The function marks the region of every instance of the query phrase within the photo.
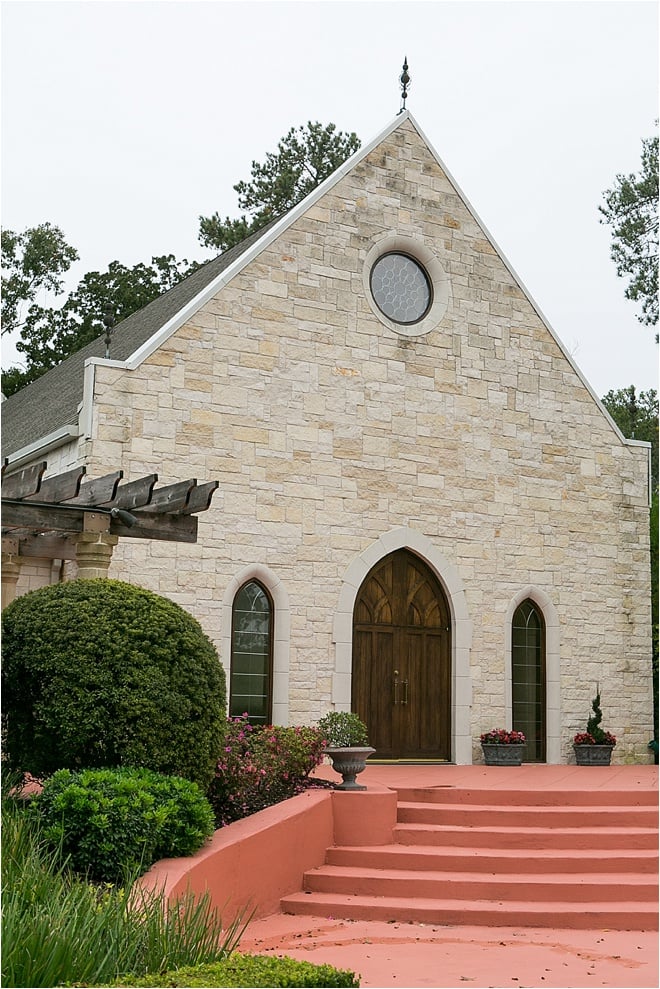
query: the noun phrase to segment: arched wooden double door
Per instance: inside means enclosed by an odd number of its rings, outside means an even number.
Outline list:
[[[409,550],[399,550],[382,559],[367,576],[357,595],[353,624],[352,708],[368,725],[370,742],[377,752],[375,759],[451,759],[451,620],[448,604],[440,583],[427,565]]]

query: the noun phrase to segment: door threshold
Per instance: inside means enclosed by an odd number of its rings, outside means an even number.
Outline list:
[[[367,766],[372,765],[451,765],[450,760],[441,759],[437,758],[433,759],[390,759],[369,757]]]

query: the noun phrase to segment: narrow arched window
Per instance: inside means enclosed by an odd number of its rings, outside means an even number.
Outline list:
[[[525,762],[545,762],[546,753],[545,627],[542,614],[532,600],[528,599],[521,603],[514,613],[512,624],[512,726],[514,730],[523,731],[527,740]]]
[[[229,713],[233,718],[247,713],[251,724],[270,724],[272,717],[272,649],[273,609],[271,599],[264,587],[258,581],[249,581],[241,587],[234,599],[232,617],[232,651],[231,660]]]

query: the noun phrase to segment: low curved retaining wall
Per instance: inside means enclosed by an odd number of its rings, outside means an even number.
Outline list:
[[[209,891],[212,903],[221,911],[225,927],[238,915],[254,910],[255,919],[279,912],[281,897],[302,889],[304,872],[324,863],[327,848],[335,844],[348,845],[384,844],[391,842],[396,816],[396,792],[380,785],[370,785],[367,790],[356,793],[324,790],[311,790],[216,831],[211,841],[193,856],[159,861],[139,881],[145,889],[163,890],[168,899],[175,899],[190,891],[197,894]]]

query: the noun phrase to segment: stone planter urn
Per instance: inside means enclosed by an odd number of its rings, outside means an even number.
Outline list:
[[[518,766],[522,765],[525,743],[497,744],[482,743],[482,748],[485,764],[491,766]]]
[[[588,766],[609,766],[611,763],[611,757],[614,746],[610,744],[574,744],[573,747],[577,765]]]
[[[337,790],[366,790],[366,786],[356,783],[356,776],[365,769],[368,757],[375,753],[375,749],[369,746],[352,746],[350,747],[329,747],[324,750],[332,762],[333,769],[342,776],[342,783],[335,786]]]

